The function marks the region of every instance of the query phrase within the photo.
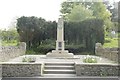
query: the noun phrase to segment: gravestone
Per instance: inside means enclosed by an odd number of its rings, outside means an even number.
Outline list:
[[[47,55],[45,56],[50,57],[71,57],[69,58],[74,57],[73,53],[69,53],[69,51],[67,50],[65,50],[64,45],[65,47],[64,38],[64,23],[63,18],[59,18],[58,20],[57,31],[57,35],[56,46],[56,50],[52,50],[52,52],[47,53]]]

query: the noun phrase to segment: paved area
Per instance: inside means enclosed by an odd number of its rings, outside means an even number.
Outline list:
[[[118,77],[76,77],[70,78],[72,77],[66,78],[68,77],[61,77],[57,78],[53,77],[55,78],[45,77],[35,77],[37,78],[33,77],[35,78],[31,77],[33,78],[29,77],[25,77],[27,78],[4,78],[1,80],[120,80]]]
[[[114,63],[114,62],[105,58],[100,57],[91,55],[90,56],[88,55],[75,55],[74,58],[49,58],[44,55],[23,55],[25,56],[21,56],[10,60],[7,62],[22,62],[22,58],[25,57],[35,57],[36,58],[36,62],[72,62],[83,63],[83,59],[89,56],[89,57],[93,57],[96,58],[98,63]]]
[[[22,62],[23,57],[35,57],[36,58],[36,62],[72,62],[83,63],[83,59],[89,55],[75,55],[74,58],[49,58],[44,55],[25,55],[23,56],[22,56],[12,59],[7,62],[11,63],[18,62]],[[22,78],[24,77],[20,78],[22,77],[16,78],[4,78],[1,80],[120,80],[120,79],[117,78],[119,77],[80,77],[76,76],[72,77],[73,76],[66,78],[68,77],[62,76],[57,77],[59,76],[54,77],[56,76],[53,77],[49,76],[45,76],[43,77],[34,77],[30,78],[32,77],[28,77],[24,78],[26,77]],[[89,57],[93,57],[97,59],[98,63],[106,63],[104,64],[109,63],[114,63],[114,62],[105,58],[103,58],[96,56],[91,56]]]

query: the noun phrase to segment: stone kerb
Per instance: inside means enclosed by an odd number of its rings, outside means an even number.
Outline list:
[[[118,62],[118,49],[120,48],[105,48],[100,44],[102,43],[96,43],[95,51],[96,55],[106,58],[107,58],[114,61]]]
[[[8,61],[9,59],[17,57],[25,54],[26,48],[26,44],[23,42],[22,42],[18,45],[20,46],[8,46],[4,47],[6,46],[1,46],[0,55],[0,62]]]

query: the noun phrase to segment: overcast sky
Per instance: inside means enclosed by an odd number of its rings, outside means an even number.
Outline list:
[[[0,28],[5,28],[11,25],[12,21],[13,23],[17,17],[24,16],[35,16],[45,18],[47,20],[57,20],[60,14],[59,9],[60,11],[60,5],[63,0],[0,0]]]
[[[13,23],[14,22],[16,18],[23,16],[32,16],[41,17],[47,20],[52,20],[50,21],[57,20],[59,18],[61,6],[60,4],[64,1],[66,0],[0,0],[0,28],[6,28],[12,24],[10,23]]]

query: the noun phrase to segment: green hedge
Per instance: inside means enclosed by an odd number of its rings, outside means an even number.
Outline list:
[[[40,45],[40,46],[38,46],[37,48],[34,48],[30,50],[27,50],[27,52],[26,52],[27,54],[45,54],[52,51],[52,50],[55,50],[55,46],[52,45]],[[79,54],[79,55],[81,54],[82,56],[83,54],[93,54],[93,53],[90,53],[90,51],[88,51],[84,45],[67,45],[65,47],[66,50],[68,50],[70,53]],[[89,53],[88,53],[89,52]]]
[[[55,46],[49,45],[41,45],[36,48],[33,48],[33,49],[36,53],[37,54],[45,54],[53,50],[54,48],[55,50]]]

